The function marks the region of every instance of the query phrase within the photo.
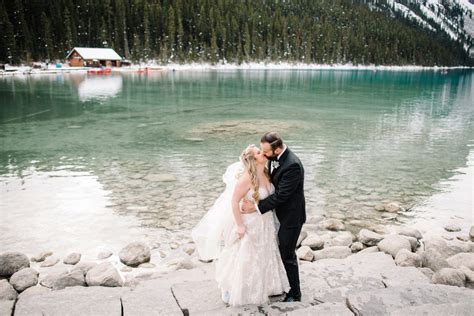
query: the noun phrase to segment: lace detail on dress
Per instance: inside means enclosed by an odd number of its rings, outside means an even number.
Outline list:
[[[277,295],[288,291],[290,287],[284,266],[279,252],[273,212],[268,212],[263,215],[256,212],[249,214],[243,214],[243,221],[247,231],[243,238],[239,239],[234,227],[233,231],[225,241],[225,245],[216,263],[216,279],[224,297],[229,299],[229,304],[233,306],[249,304],[263,304],[268,302],[271,295]],[[261,200],[265,198],[275,190],[272,185],[270,193],[263,186],[259,190]],[[247,194],[247,198],[251,197],[254,191],[250,190]]]

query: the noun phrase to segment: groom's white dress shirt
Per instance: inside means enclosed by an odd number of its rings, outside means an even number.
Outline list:
[[[287,147],[285,144],[283,150],[277,157],[277,162],[285,151],[286,151]],[[258,205],[259,204],[255,203],[256,211],[260,213],[261,215],[260,209],[259,211]],[[272,163],[271,165],[270,163],[270,169],[271,167],[270,173],[272,173],[274,168]]]

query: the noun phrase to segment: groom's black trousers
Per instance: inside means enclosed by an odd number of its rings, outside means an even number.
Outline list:
[[[278,233],[279,244],[279,248],[283,263],[286,270],[290,285],[291,289],[288,294],[290,296],[301,296],[300,284],[299,275],[298,262],[296,254],[296,245],[303,225],[295,227],[280,227]]]

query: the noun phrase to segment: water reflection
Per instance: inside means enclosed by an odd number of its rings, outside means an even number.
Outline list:
[[[86,76],[83,81],[79,83],[78,88],[78,96],[81,101],[100,100],[104,100],[116,96],[120,93],[122,89],[123,81],[122,76],[93,76],[95,77]]]

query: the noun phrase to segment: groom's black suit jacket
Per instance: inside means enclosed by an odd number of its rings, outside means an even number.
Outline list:
[[[306,217],[304,191],[304,169],[301,162],[297,156],[287,147],[285,151],[280,157],[278,161],[279,165],[271,174],[271,181],[275,188],[275,193],[264,199],[259,202],[258,207],[261,214],[263,214],[270,210],[275,209],[276,214],[281,226],[286,228],[299,227],[306,221]],[[270,171],[271,169],[271,160],[268,165]]]

